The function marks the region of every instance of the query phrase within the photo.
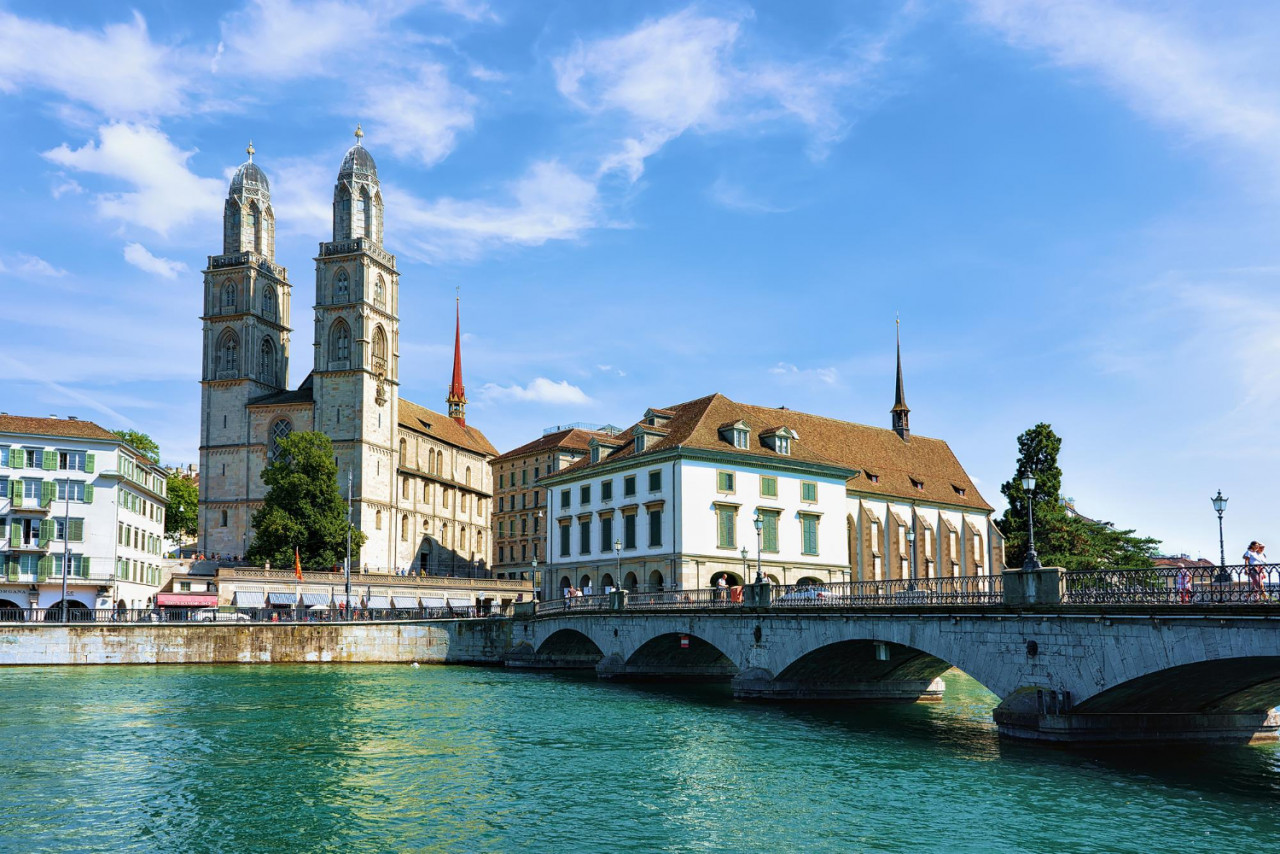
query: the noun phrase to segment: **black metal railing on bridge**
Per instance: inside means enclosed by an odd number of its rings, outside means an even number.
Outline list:
[[[154,623],[177,624],[203,624],[342,623],[378,621],[405,621],[496,617],[501,615],[496,607],[490,614],[479,613],[475,607],[394,609],[390,608],[354,608],[350,609],[244,608],[232,610],[205,608],[118,609],[69,609],[66,623],[137,624]],[[57,608],[8,609],[0,609],[0,623],[19,623],[48,626],[64,623],[62,611]]]
[[[1078,605],[1119,604],[1160,605],[1239,605],[1280,604],[1280,566],[1229,565],[1192,567],[1157,567],[1146,569],[1067,571],[1062,572],[1062,603]]]

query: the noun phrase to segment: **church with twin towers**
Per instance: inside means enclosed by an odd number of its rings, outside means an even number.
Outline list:
[[[490,461],[498,453],[485,436],[466,421],[461,365],[460,318],[455,311],[454,364],[442,414],[400,397],[400,279],[395,256],[383,248],[384,206],[376,165],[356,128],[356,142],[341,161],[334,189],[331,239],[320,243],[315,261],[314,342],[310,371],[295,389],[289,385],[293,285],[275,255],[275,221],[267,175],[253,159],[253,145],[232,178],[224,208],[222,253],[210,256],[204,278],[200,467],[199,550],[210,555],[244,556],[252,539],[252,517],[266,495],[261,473],[278,452],[280,439],[297,430],[324,432],[333,443],[341,492],[351,485],[353,523],[368,536],[352,567],[381,571],[414,568],[431,574],[487,575],[492,547],[488,534],[493,490]]]

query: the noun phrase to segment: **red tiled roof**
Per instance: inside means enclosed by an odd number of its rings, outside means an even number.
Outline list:
[[[589,450],[589,443],[592,438],[596,438],[603,442],[610,444],[623,441],[605,434],[576,428],[569,428],[544,435],[515,449],[504,453],[493,460],[494,463],[505,462],[515,458],[557,449],[568,449],[584,451]]]
[[[796,411],[739,404],[719,394],[715,394],[669,408],[675,414],[666,427],[668,433],[641,454],[650,454],[673,448],[714,450],[746,457],[816,463],[876,472],[880,482],[872,483],[862,476],[849,479],[848,486],[858,492],[991,510],[945,441],[914,435],[904,441],[893,430],[862,425]],[[759,442],[760,431],[786,426],[799,436],[792,443],[790,456],[783,458]],[[744,420],[755,434],[751,449],[737,449],[720,436],[720,425]],[[620,460],[635,455],[635,442],[629,442],[595,465],[584,458],[554,476]],[[923,490],[913,486],[913,479],[923,484]]]
[[[401,427],[431,436],[451,445],[488,457],[496,456],[497,452],[487,438],[475,427],[461,425],[446,415],[435,412],[405,399],[399,398],[399,423]]]
[[[92,421],[66,419],[0,415],[0,433],[10,433],[90,439],[122,441],[117,436]]]

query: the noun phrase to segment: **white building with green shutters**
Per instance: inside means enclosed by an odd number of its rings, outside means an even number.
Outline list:
[[[58,609],[62,601],[62,574],[66,566],[69,607],[74,618],[76,610],[150,607],[160,585],[167,484],[165,471],[106,429],[94,423],[73,418],[37,418],[0,414],[0,562],[4,569],[0,582],[0,620],[19,610],[24,618],[44,618],[46,609]]]

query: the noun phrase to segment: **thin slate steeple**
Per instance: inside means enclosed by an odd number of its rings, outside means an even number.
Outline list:
[[[910,435],[909,422],[909,408],[905,402],[904,386],[901,353],[900,332],[900,319],[895,318],[897,361],[895,402],[891,410],[893,430],[904,440],[908,440]]]
[[[447,398],[448,410],[448,415],[460,425],[465,427],[465,407],[466,403],[465,390],[462,378],[460,338],[460,295],[456,300],[455,350],[454,357],[452,379]]]

